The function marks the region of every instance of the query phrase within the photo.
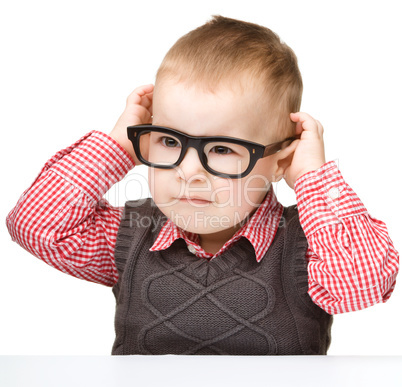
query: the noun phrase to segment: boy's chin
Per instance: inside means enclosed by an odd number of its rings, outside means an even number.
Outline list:
[[[205,208],[198,208],[188,205],[179,204],[174,206],[160,207],[160,210],[175,224],[184,231],[196,234],[223,234],[228,235],[230,240],[230,235],[233,230],[238,230],[247,220],[250,215],[248,212],[244,213],[244,211],[228,211],[225,209],[214,208],[213,206],[208,206]]]

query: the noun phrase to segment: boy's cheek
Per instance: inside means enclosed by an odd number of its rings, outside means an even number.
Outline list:
[[[237,195],[236,194],[236,181],[232,179],[223,179],[217,178],[213,181],[210,199],[215,207],[219,208],[223,208],[229,206],[233,206]]]
[[[172,176],[171,170],[160,170],[153,168],[149,168],[148,179],[148,183],[151,194],[154,200],[157,205],[171,205],[172,198],[178,197],[180,193],[173,175]]]
[[[260,205],[269,189],[271,185],[267,177],[261,174],[250,174],[243,179],[239,179],[239,183],[241,180],[241,187],[236,190],[238,199],[238,206],[249,211],[253,210]]]

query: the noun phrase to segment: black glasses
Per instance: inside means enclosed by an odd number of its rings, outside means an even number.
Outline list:
[[[296,137],[289,137],[282,141],[270,144],[265,146],[254,142],[223,136],[198,137],[187,135],[173,129],[149,124],[131,126],[127,128],[128,137],[132,143],[137,157],[145,165],[156,168],[169,169],[177,167],[182,161],[188,148],[192,147],[197,150],[201,163],[205,170],[216,176],[235,179],[245,177],[253,168],[258,160],[271,155],[283,149],[296,139]]]

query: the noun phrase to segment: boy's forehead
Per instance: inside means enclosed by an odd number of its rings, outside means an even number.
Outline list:
[[[199,136],[206,136],[217,135],[237,137],[258,142],[269,141],[269,106],[261,91],[250,86],[244,87],[241,82],[233,83],[222,82],[213,89],[207,88],[202,85],[166,80],[155,85],[153,109],[154,124],[171,127],[188,134]]]
[[[245,71],[241,73],[229,73],[223,76],[218,81],[214,82],[209,81],[207,76],[200,77],[199,79],[193,80],[184,76],[175,75],[160,77],[156,80],[155,87],[155,92],[160,90],[167,91],[174,89],[178,87],[188,90],[195,90],[197,93],[210,94],[214,95],[219,94],[228,95],[235,94],[239,97],[247,96],[248,97],[255,95],[260,97],[266,92],[261,85],[260,81]]]

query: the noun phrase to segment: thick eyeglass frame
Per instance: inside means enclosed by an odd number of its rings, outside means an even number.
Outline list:
[[[285,148],[282,144],[289,143],[286,147],[298,137],[289,137],[282,141],[266,145],[259,144],[254,142],[226,136],[211,136],[199,137],[188,135],[171,128],[149,124],[141,124],[127,127],[127,131],[128,137],[132,143],[135,152],[138,159],[144,164],[151,167],[163,169],[172,169],[180,165],[189,147],[196,149],[201,163],[205,170],[214,175],[225,178],[237,179],[242,178],[248,175],[254,167],[256,163],[260,158],[264,158],[276,153]],[[203,151],[205,146],[211,142],[226,142],[241,145],[249,151],[250,157],[249,165],[247,169],[241,173],[237,174],[228,174],[217,171],[208,166],[206,156]],[[141,154],[139,140],[143,133],[155,132],[164,133],[176,137],[180,140],[182,146],[180,155],[178,159],[174,164],[166,165],[154,164],[144,159]]]

